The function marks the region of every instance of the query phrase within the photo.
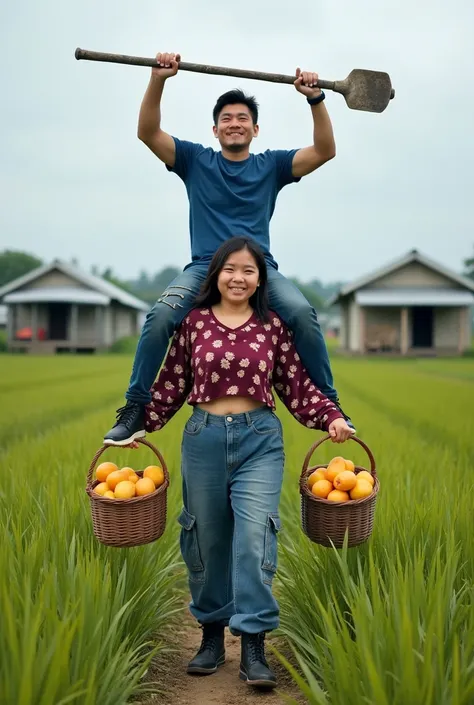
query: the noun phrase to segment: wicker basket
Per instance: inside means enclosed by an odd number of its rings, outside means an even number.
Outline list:
[[[365,542],[370,536],[372,532],[376,501],[379,489],[379,483],[376,472],[376,464],[372,453],[365,443],[353,435],[350,440],[357,442],[367,453],[370,463],[370,471],[375,479],[374,488],[372,494],[362,499],[339,502],[334,502],[314,496],[307,485],[307,479],[312,472],[319,468],[327,468],[328,464],[321,464],[309,468],[309,462],[315,450],[324,442],[331,438],[329,434],[312,445],[305,458],[300,479],[301,507],[302,529],[310,540],[323,546],[341,548],[343,547],[346,531],[348,532],[348,546],[353,547]],[[355,466],[355,474],[368,469],[361,466]]]
[[[97,451],[91,463],[88,473],[86,491],[90,499],[94,534],[99,541],[106,545],[116,547],[132,547],[150,543],[160,538],[165,529],[167,508],[167,489],[169,485],[169,475],[164,458],[161,454],[151,443],[144,439],[137,439],[137,441],[149,447],[156,455],[164,472],[164,483],[152,493],[143,496],[126,499],[111,499],[100,496],[93,491],[99,482],[91,479],[98,460],[105,450],[115,446],[104,446]],[[143,470],[136,473],[142,478]]]

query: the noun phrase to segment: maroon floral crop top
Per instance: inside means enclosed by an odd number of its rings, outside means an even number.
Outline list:
[[[193,309],[184,320],[175,334],[163,366],[151,390],[152,400],[146,407],[145,429],[149,432],[161,429],[185,403],[195,405],[223,397],[236,395],[250,397],[274,409],[275,403],[272,391],[273,385],[278,395],[291,413],[300,423],[310,428],[326,430],[332,421],[343,416],[335,405],[315,387],[308,375],[293,344],[291,333],[275,313],[270,312],[269,322],[264,324],[254,314],[240,327],[232,329],[218,321],[211,309]]]

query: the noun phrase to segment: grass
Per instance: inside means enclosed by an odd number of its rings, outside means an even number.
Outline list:
[[[178,549],[176,516],[179,505],[179,482],[172,483],[168,529],[158,544],[128,550],[103,547],[92,536],[87,495],[84,490],[89,463],[100,442],[102,431],[111,424],[113,409],[120,404],[120,389],[129,360],[91,359],[31,359],[5,358],[2,362],[13,365],[5,378],[11,387],[3,396],[1,419],[4,430],[1,461],[3,483],[0,492],[0,702],[18,705],[55,705],[70,702],[86,705],[121,705],[145,688],[140,681],[151,655],[169,650],[171,631],[181,617],[185,580]],[[117,462],[142,467],[151,461],[149,449],[114,451]],[[179,459],[178,448],[168,430],[160,436],[160,445],[176,475]],[[112,460],[113,449],[104,455]],[[34,383],[25,387],[25,378]]]
[[[472,443],[472,395],[474,391],[474,359],[397,361],[335,358],[333,368],[341,399],[376,458],[381,485],[372,539],[360,548],[338,551],[317,546],[306,538],[300,528],[298,480],[305,452],[320,435],[302,427],[282,408],[278,409],[284,424],[287,465],[281,508],[283,527],[276,589],[281,607],[281,633],[289,641],[303,675],[295,674],[311,705],[467,705],[474,703],[474,548],[471,540],[474,450]],[[70,702],[81,705],[120,705],[135,699],[144,687],[141,678],[153,653],[164,654],[172,647],[172,632],[181,619],[186,587],[179,551],[176,517],[181,504],[179,470],[181,427],[189,411],[185,409],[161,432],[150,437],[166,457],[171,477],[168,528],[156,544],[134,549],[113,549],[102,546],[92,536],[88,500],[84,490],[88,465],[123,396],[132,361],[126,356],[36,358],[2,355],[0,465],[0,702],[10,705],[57,705]],[[149,449],[110,450],[102,457],[139,468],[150,462]],[[314,460],[326,461],[343,450],[327,442],[317,449]],[[365,465],[364,451],[353,443],[346,444],[343,454]]]
[[[368,544],[357,549],[337,551],[312,545],[299,530],[299,520],[294,511],[296,489],[287,482],[282,510],[288,524],[282,549],[279,592],[282,611],[282,630],[294,647],[306,675],[306,687],[310,704],[353,705],[363,703],[374,705],[468,705],[474,701],[474,549],[471,541],[474,449],[472,443],[472,401],[474,364],[463,361],[404,362],[340,360],[335,367],[344,402],[353,414],[359,433],[375,453],[381,485],[373,537]],[[364,452],[347,444],[343,454],[362,462]],[[335,453],[332,446],[320,451],[325,460]]]

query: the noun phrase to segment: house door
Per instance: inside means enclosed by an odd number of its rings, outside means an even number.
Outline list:
[[[431,348],[433,344],[434,312],[432,307],[413,307],[412,312],[412,347],[419,348]]]
[[[48,308],[48,321],[49,339],[52,340],[64,341],[68,339],[68,326],[70,310],[70,304],[62,303],[51,303]]]

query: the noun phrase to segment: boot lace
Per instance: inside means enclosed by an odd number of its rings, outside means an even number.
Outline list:
[[[256,662],[260,662],[268,666],[265,656],[264,645],[265,637],[264,633],[254,635],[249,639],[248,644],[248,658],[250,663]]]
[[[126,405],[117,409],[116,416],[116,424],[124,424],[127,428],[134,419],[137,411],[137,404],[126,404]]]
[[[198,652],[199,654],[206,650],[217,651],[218,634],[214,631],[204,627],[200,627],[203,629],[203,634],[202,638],[201,645]]]

